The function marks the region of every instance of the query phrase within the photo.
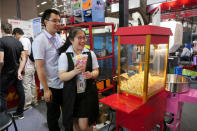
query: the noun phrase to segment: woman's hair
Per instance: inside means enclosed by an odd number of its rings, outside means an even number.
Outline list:
[[[81,28],[78,28],[74,27],[76,28],[71,28],[69,31],[69,35],[66,40],[66,41],[63,46],[59,48],[59,54],[60,54],[66,51],[70,45],[72,45],[71,41],[69,40],[74,40],[74,38],[77,34],[80,30],[81,31],[85,33]]]

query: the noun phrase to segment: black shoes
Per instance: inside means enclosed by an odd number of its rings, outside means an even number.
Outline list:
[[[23,119],[24,118],[24,114],[22,113],[18,113],[16,112],[12,114],[12,117],[15,119]]]

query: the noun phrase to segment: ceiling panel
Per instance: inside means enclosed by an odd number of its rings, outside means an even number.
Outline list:
[[[53,0],[37,0],[36,3],[37,4],[38,16],[42,15],[40,13],[44,12],[47,8],[48,9],[53,8],[54,4],[53,5]],[[57,0],[57,6],[64,4],[62,2],[62,0]],[[58,10],[61,12],[63,9],[63,7],[58,7]],[[43,4],[40,4],[44,2],[48,2],[46,4],[42,5]]]

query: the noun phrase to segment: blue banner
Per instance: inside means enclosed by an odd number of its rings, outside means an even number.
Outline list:
[[[95,22],[104,22],[104,4],[103,0],[92,0],[92,21]]]
[[[38,18],[34,18],[33,21],[33,31],[34,37],[38,35],[41,31],[41,19],[39,16]]]

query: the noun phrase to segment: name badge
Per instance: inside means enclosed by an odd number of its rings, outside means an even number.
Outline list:
[[[77,93],[84,93],[85,91],[86,85],[86,81],[83,77],[81,73],[79,76],[78,74],[77,81]]]

